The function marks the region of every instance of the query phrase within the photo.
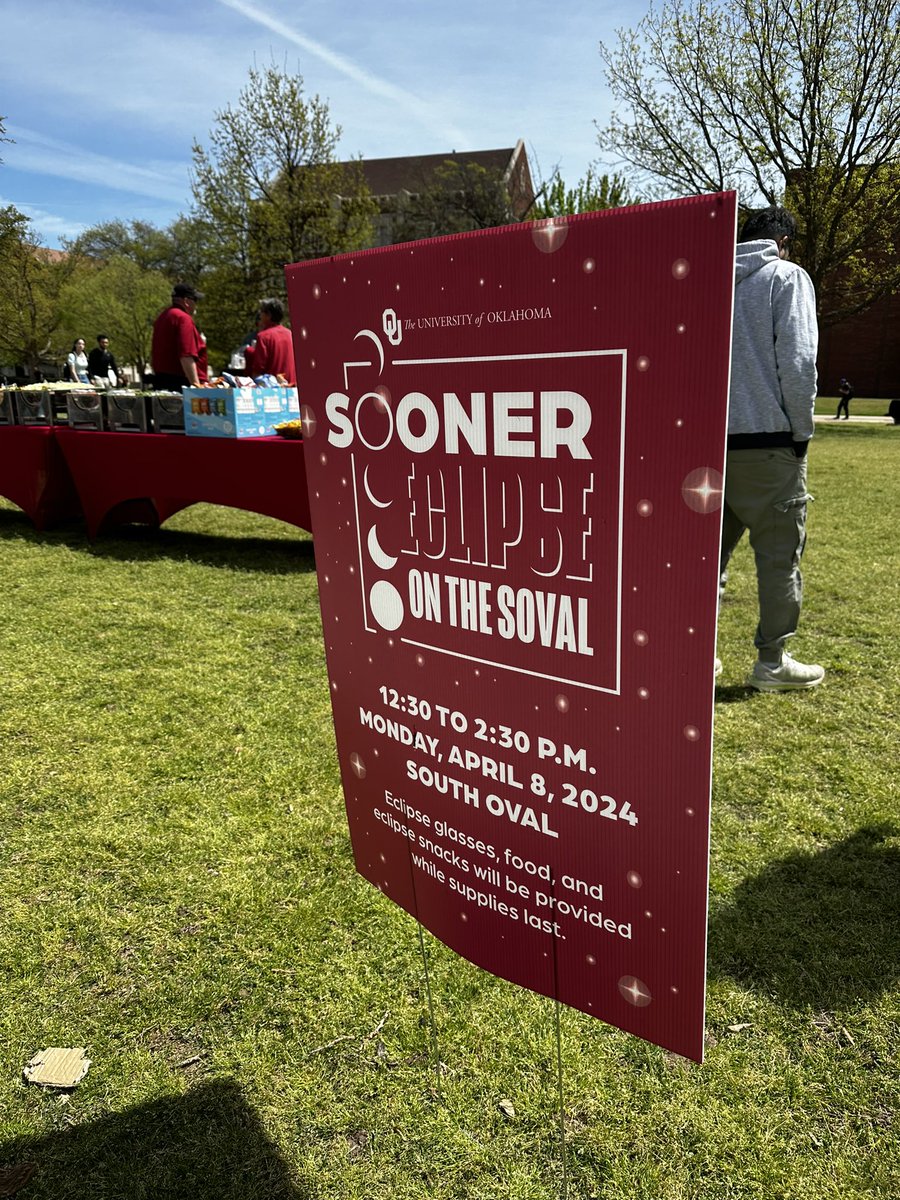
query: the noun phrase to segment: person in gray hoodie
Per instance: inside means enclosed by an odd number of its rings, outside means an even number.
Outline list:
[[[747,683],[763,692],[814,688],[825,676],[822,666],[797,662],[784,647],[797,630],[802,601],[800,562],[806,540],[807,482],[807,447],[813,434],[818,334],[814,287],[805,270],[788,260],[797,222],[787,210],[774,206],[750,214],[741,227],[736,254],[734,316],[721,563],[722,582],[727,578],[727,562],[746,528],[755,557],[758,588],[759,620],[754,641],[759,656]]]

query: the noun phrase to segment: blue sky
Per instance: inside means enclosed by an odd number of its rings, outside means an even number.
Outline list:
[[[307,93],[328,100],[333,122],[343,127],[339,155],[373,158],[513,146],[520,137],[544,177],[558,164],[567,182],[575,183],[597,157],[595,121],[605,122],[611,109],[597,46],[621,26],[637,24],[650,0],[395,0],[366,4],[359,0],[105,0],[22,0],[4,8],[0,108],[14,145],[0,145],[0,204],[12,204],[28,215],[44,243],[51,246],[93,224],[112,219],[142,219],[163,226],[190,207],[190,150],[194,138],[206,145],[216,111],[236,102],[250,67],[275,63],[303,76]]]

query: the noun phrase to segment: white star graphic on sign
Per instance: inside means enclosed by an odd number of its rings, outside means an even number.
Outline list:
[[[707,477],[699,486],[690,489],[697,497],[705,503],[714,495],[718,494],[719,490],[713,487]]]
[[[682,483],[682,495],[685,502],[692,510],[701,513],[707,513],[718,509],[721,505],[723,482],[721,474],[709,468],[699,468],[689,473]]]
[[[652,996],[645,983],[632,976],[625,976],[618,981],[618,989],[625,1000],[636,1007],[644,1007],[650,1004]]]
[[[356,776],[361,779],[366,777],[366,768],[364,762],[358,753],[354,752],[350,757],[350,762],[351,768]]]

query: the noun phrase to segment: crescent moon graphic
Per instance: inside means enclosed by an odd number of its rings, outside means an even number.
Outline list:
[[[370,338],[376,346],[379,356],[379,375],[382,373],[385,361],[383,348],[380,340],[374,332],[367,329],[363,329],[354,336],[354,340],[364,336]]]
[[[393,501],[382,502],[373,495],[368,483],[368,473],[369,467],[367,466],[364,472],[363,482],[366,495],[370,502],[375,506],[383,509],[391,506]]]
[[[563,539],[560,530],[556,529],[559,550],[557,562],[553,570],[545,572],[532,568],[533,573],[539,576],[549,578],[558,574],[562,564],[564,552]],[[562,483],[558,476],[557,481],[560,497],[562,496]],[[541,489],[541,502],[543,506],[544,494],[544,487],[542,484]]]
[[[394,567],[398,561],[397,557],[390,556],[381,547],[377,537],[377,527],[373,525],[370,529],[367,538],[367,547],[371,558],[374,563],[379,569],[387,571]]]
[[[561,567],[563,559],[563,539],[558,529],[557,534],[559,549],[559,553],[556,565],[551,571],[544,572],[532,567],[533,573],[539,576],[549,578],[557,575]]]

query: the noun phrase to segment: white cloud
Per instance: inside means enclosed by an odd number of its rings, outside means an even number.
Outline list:
[[[215,0],[222,6],[240,14],[250,21],[267,29],[281,38],[314,56],[370,93],[392,102],[409,118],[429,128],[432,134],[455,145],[465,143],[469,135],[443,117],[429,102],[359,66],[351,60],[244,0]]]
[[[125,163],[118,159],[96,153],[26,128],[12,125],[8,127],[8,132],[15,142],[15,167],[21,171],[42,174],[145,196],[175,204],[183,203],[188,192],[187,170],[183,164],[167,162],[138,165]]]
[[[234,50],[225,33],[205,29],[198,38],[184,24],[184,14],[173,11],[171,17],[152,9],[81,2],[75,7],[50,0],[33,0],[28,4],[6,7],[3,22],[4,44],[29,47],[34,41],[36,27],[40,28],[40,55],[17,54],[4,64],[3,112],[10,120],[27,111],[29,124],[66,130],[75,118],[80,126],[80,140],[98,146],[119,143],[130,127],[139,142],[149,135],[169,139],[178,137],[178,149],[189,155],[191,137],[206,135],[214,109],[227,103],[239,85],[228,64]]]
[[[31,205],[13,201],[0,195],[0,207],[12,205],[27,217],[41,240],[51,246],[58,246],[62,239],[75,239],[86,227],[83,223],[79,223]]]

